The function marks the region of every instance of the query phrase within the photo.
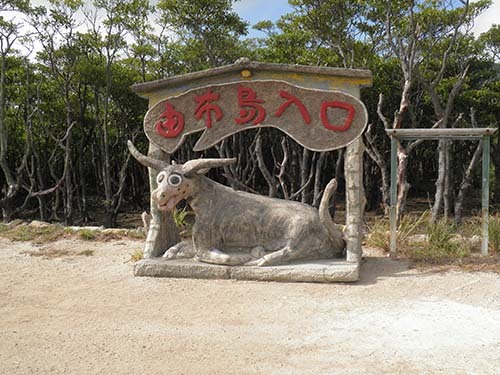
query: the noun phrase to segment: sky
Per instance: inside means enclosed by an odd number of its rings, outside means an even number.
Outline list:
[[[279,19],[281,15],[288,13],[292,9],[287,0],[239,0],[234,3],[233,8],[240,16],[243,19],[250,23],[249,33],[248,37],[262,37],[266,36],[261,32],[253,29],[250,27],[262,20],[268,20],[275,21]],[[490,8],[478,17],[476,19],[473,31],[476,36],[490,28],[492,24],[500,24],[500,0],[493,0],[493,3]]]
[[[283,15],[290,12],[293,8],[288,4],[288,0],[236,0],[233,5],[233,9],[239,14],[241,18],[249,23],[248,33],[247,37],[265,37],[264,33],[251,27],[259,21],[267,20],[276,21]],[[486,31],[490,28],[492,24],[500,24],[500,0],[493,0],[490,8],[476,18],[473,33],[477,36],[481,33]],[[33,5],[44,5],[48,4],[48,0],[30,0]],[[92,0],[84,0],[89,3]]]
[[[494,0],[492,5],[487,10],[477,17],[475,21],[475,25],[473,30],[475,35],[477,36],[486,31],[494,24],[500,24],[500,0]]]
[[[233,8],[240,16],[244,20],[250,24],[248,37],[264,37],[265,33],[252,29],[253,25],[260,21],[267,20],[275,21],[279,19],[281,15],[288,13],[292,10],[291,6],[288,4],[288,0],[239,0],[234,3]]]

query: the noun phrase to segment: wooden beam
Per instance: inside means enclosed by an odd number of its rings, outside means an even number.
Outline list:
[[[420,139],[441,139],[445,138],[450,139],[479,139],[485,136],[494,136],[498,129],[493,128],[444,128],[446,129],[434,128],[427,129],[421,128],[416,129],[386,129],[387,135],[401,140]]]

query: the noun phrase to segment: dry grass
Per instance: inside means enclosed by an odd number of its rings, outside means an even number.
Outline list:
[[[472,270],[500,272],[500,214],[490,216],[489,223],[489,234],[490,256],[484,257],[479,255],[480,245],[472,237],[481,235],[481,218],[476,216],[465,219],[461,226],[456,226],[449,220],[440,220],[432,225],[429,220],[430,216],[428,212],[418,215],[412,214],[404,216],[398,229],[398,255],[409,260],[417,267],[459,267],[465,270]],[[385,219],[372,220],[366,240],[366,244],[389,252],[390,231],[389,221]],[[421,241],[417,242],[413,236],[422,234]]]
[[[22,254],[31,256],[36,257],[42,257],[46,259],[51,259],[63,257],[74,256],[93,256],[95,251],[89,249],[76,252],[72,252],[66,249],[55,248],[49,247],[44,247],[34,250],[27,250],[22,252]]]
[[[18,222],[8,225],[4,224],[0,224],[0,237],[6,238],[13,241],[29,241],[38,244],[43,244],[56,241],[65,238],[75,238],[87,241],[105,241],[118,240],[123,238],[138,239],[145,239],[145,233],[139,230],[113,229],[112,230],[106,229],[94,229],[82,228],[77,230],[69,229],[57,224],[44,223],[41,225],[31,225],[25,222]]]
[[[57,225],[32,226],[24,224],[15,226],[11,226],[3,224],[0,227],[0,236],[15,241],[30,241],[36,244],[42,244],[56,241],[62,238],[66,238],[70,235],[71,231],[61,226]]]
[[[419,215],[413,214],[405,215],[402,219],[397,232],[397,238],[398,248],[407,248],[410,237],[416,234],[424,232],[425,224],[427,222],[430,215],[428,211],[425,211]],[[382,217],[381,219],[375,220],[373,224],[369,225],[369,233],[366,238],[366,244],[370,246],[376,247],[388,252],[390,249],[390,221]]]
[[[62,249],[46,248],[41,248],[43,249],[31,250],[27,250],[22,252],[22,254],[31,256],[36,257],[41,257],[49,259],[57,258],[66,256],[70,255],[70,251]]]
[[[457,228],[447,220],[442,219],[435,223],[428,223],[426,230],[427,241],[421,244],[413,244],[408,251],[408,255],[411,260],[418,262],[423,262],[433,264],[462,259],[471,254],[470,248],[467,243],[457,239]]]
[[[493,253],[500,254],[500,213],[498,213],[495,215],[490,216],[489,221],[489,245],[490,249]]]
[[[141,249],[137,249],[132,253],[130,255],[130,259],[127,261],[135,263],[143,259],[143,252]]]

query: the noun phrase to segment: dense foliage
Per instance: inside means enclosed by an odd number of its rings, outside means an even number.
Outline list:
[[[123,210],[140,210],[148,206],[148,172],[131,158],[126,149],[126,139],[132,139],[144,151],[148,147],[142,131],[142,120],[148,104],[129,89],[132,84],[232,63],[243,55],[257,61],[371,69],[375,77],[373,87],[362,92],[369,112],[370,126],[366,135],[365,182],[368,209],[383,209],[387,204],[389,143],[384,127],[498,127],[500,112],[500,85],[498,60],[500,56],[500,26],[496,25],[476,39],[471,31],[474,17],[490,5],[487,0],[471,3],[434,0],[403,1],[313,0],[289,0],[293,10],[276,22],[261,22],[253,27],[262,32],[262,38],[246,38],[249,26],[232,10],[233,0],[162,0],[155,2],[144,0],[93,0],[91,4],[78,0],[51,0],[47,6],[34,7],[26,0],[5,0],[0,5],[0,202],[4,222],[23,215],[68,223],[96,221],[107,226],[116,226],[117,214]],[[317,205],[328,179],[342,176],[342,152],[317,153],[306,150],[275,130],[245,132],[231,137],[203,155],[239,157],[238,165],[213,176],[237,188],[305,202]],[[399,208],[402,213],[408,194],[435,201],[434,212],[454,215],[458,222],[462,214],[464,196],[477,196],[478,178],[477,142],[403,144],[399,149],[400,181]],[[500,205],[500,148],[497,135],[492,148],[492,201]],[[190,139],[173,157],[181,161],[201,155],[191,152],[194,139]]]

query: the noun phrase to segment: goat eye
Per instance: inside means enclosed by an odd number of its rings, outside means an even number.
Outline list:
[[[179,175],[175,174],[171,174],[168,179],[168,181],[169,185],[174,186],[179,186],[182,182],[182,177]]]
[[[157,183],[161,183],[164,179],[166,174],[163,172],[162,172],[158,174],[157,177]]]

